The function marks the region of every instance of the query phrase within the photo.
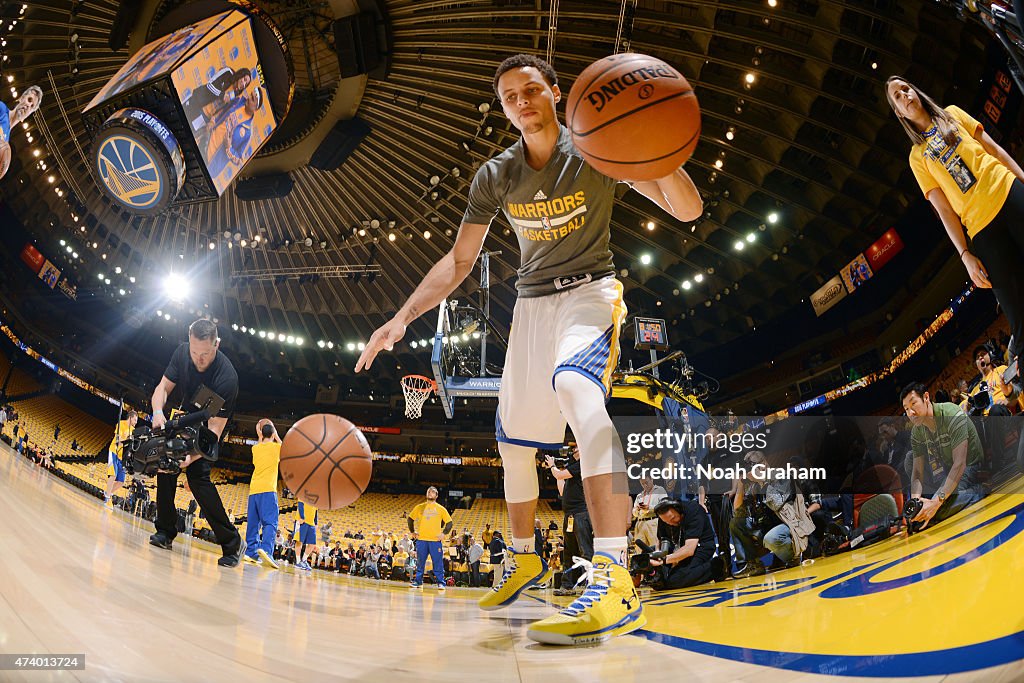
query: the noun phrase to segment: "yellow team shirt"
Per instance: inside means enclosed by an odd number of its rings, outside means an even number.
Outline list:
[[[316,526],[318,522],[317,516],[318,512],[317,508],[301,501],[298,502],[298,511],[299,517],[302,523],[307,525]]]
[[[1007,366],[1003,365],[991,369],[978,383],[970,393],[969,397],[979,393],[982,382],[987,382],[992,399],[993,405],[1006,405],[1008,402],[1007,397],[1004,391],[1005,384],[1002,379],[1003,373],[1007,370]],[[968,409],[968,399],[964,399],[960,405],[965,413]]]
[[[419,504],[410,512],[409,517],[414,521],[420,540],[429,541],[442,541],[442,528],[451,521],[451,517],[444,507],[434,501],[426,501]]]
[[[925,143],[914,145],[910,153],[910,166],[925,196],[934,189],[940,189],[960,219],[972,239],[996,217],[1005,202],[1015,178],[1014,173],[995,157],[988,153],[974,135],[979,129],[983,129],[982,124],[958,107],[950,106],[945,109],[956,122],[959,140],[955,147],[950,149],[934,127],[924,134],[927,139]]]
[[[252,448],[254,471],[250,484],[250,494],[273,492],[277,491],[278,469],[280,458],[281,443],[271,442],[257,443]]]
[[[109,450],[115,453],[118,458],[122,458],[123,448],[124,444],[118,445],[117,440],[125,441],[130,437],[133,431],[129,423],[129,419],[119,421],[115,431],[115,436],[110,443]]]

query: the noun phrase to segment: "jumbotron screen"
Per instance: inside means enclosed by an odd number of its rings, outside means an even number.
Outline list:
[[[171,69],[192,49],[199,46],[210,30],[229,14],[239,14],[236,12],[223,12],[180,29],[149,43],[136,52],[100,90],[85,109],[86,111],[104,101],[141,83],[159,77]]]
[[[246,162],[251,159],[276,128],[262,69],[257,52],[251,19],[236,10],[215,29],[218,34],[210,43],[188,55],[171,74],[172,82],[182,103],[191,130],[218,193],[223,193]]]

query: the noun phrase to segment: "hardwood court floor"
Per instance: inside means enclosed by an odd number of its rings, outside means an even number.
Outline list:
[[[219,548],[179,537],[170,553],[147,545],[152,526],[118,511],[105,511],[99,502],[0,446],[0,653],[85,653],[85,670],[61,672],[0,672],[0,681],[310,681],[351,680],[475,682],[608,680],[620,683],[663,681],[843,681],[916,676],[915,682],[1024,681],[1024,614],[1020,570],[1024,565],[1022,495],[992,496],[976,511],[933,532],[761,578],[651,596],[646,605],[650,629],[594,647],[559,648],[536,645],[525,637],[526,624],[553,612],[550,592],[532,591],[506,611],[485,614],[475,606],[478,589],[450,589],[445,593],[318,572],[275,571],[249,565],[227,570],[216,566]]]

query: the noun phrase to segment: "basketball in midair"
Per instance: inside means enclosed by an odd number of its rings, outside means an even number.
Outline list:
[[[674,68],[660,59],[636,53],[624,53],[606,57],[588,66],[574,82],[569,95],[566,112],[566,123],[576,147],[593,168],[613,179],[631,181],[651,181],[668,176],[689,159],[699,139],[701,129],[699,104],[690,83]]]
[[[280,457],[280,472],[285,484],[301,501],[325,510],[342,508],[356,501],[367,488],[372,474],[372,451],[363,433],[348,420],[337,415],[316,414],[303,417],[289,429],[283,440]]]

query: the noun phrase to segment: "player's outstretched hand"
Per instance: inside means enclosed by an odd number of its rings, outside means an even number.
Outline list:
[[[403,338],[406,330],[406,325],[396,318],[392,318],[389,322],[379,328],[372,334],[355,366],[355,372],[370,368],[377,354],[382,350],[391,351],[394,345]]]

